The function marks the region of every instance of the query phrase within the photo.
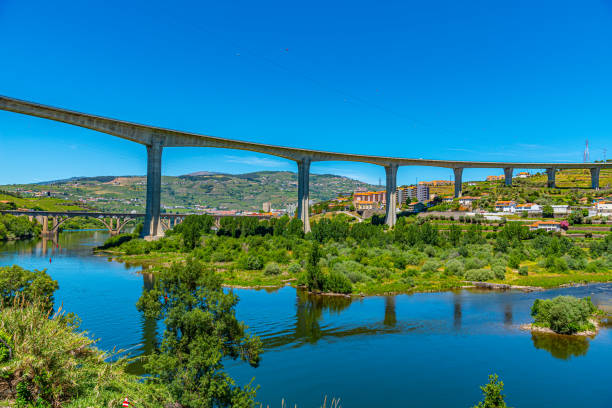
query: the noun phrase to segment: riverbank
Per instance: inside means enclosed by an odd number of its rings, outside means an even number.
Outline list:
[[[355,283],[350,295],[361,296],[441,292],[469,287],[494,290],[540,291],[571,286],[612,282],[612,271],[597,273],[588,273],[577,271],[570,271],[564,274],[540,271],[529,276],[520,276],[517,270],[506,269],[504,280],[476,281],[469,281],[453,275],[445,274],[442,267],[426,276],[419,276],[420,268],[416,266],[407,266],[403,273],[393,273],[386,279]],[[207,264],[216,270],[223,280],[223,285],[227,287],[246,289],[280,288],[289,285],[294,287],[301,286],[300,273],[292,273],[285,268],[277,275],[266,274],[265,270],[245,270],[237,269],[232,262],[211,262]],[[178,252],[168,253],[155,253],[131,255],[111,250],[97,250],[96,254],[130,266],[142,266],[144,273],[156,274],[160,269],[168,267],[174,262],[184,262],[191,254]]]

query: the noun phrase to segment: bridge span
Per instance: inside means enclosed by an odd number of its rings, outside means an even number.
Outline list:
[[[146,209],[143,236],[153,238],[163,235],[160,208],[161,178],[161,160],[164,147],[210,147],[245,150],[277,156],[296,162],[298,171],[298,217],[302,220],[305,232],[310,230],[308,205],[309,201],[309,170],[312,162],[323,161],[347,161],[368,163],[383,166],[386,173],[386,222],[390,227],[396,224],[396,203],[395,198],[397,171],[400,166],[422,166],[443,167],[453,169],[455,183],[455,198],[461,195],[462,176],[464,168],[498,168],[504,171],[506,185],[511,186],[513,169],[544,169],[548,176],[547,186],[555,188],[555,176],[558,169],[589,169],[591,174],[591,186],[595,189],[599,189],[599,176],[602,168],[612,168],[612,163],[545,163],[435,160],[339,153],[264,144],[223,138],[167,129],[103,117],[6,97],[0,95],[0,109],[27,115],[44,118],[98,131],[145,145],[147,150],[147,178]]]

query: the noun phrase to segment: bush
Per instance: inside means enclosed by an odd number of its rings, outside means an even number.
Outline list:
[[[486,281],[490,280],[494,278],[494,275],[492,271],[487,269],[474,269],[466,272],[465,279],[471,281]]]
[[[501,280],[505,279],[505,274],[506,270],[505,267],[499,265],[496,265],[492,266],[491,270],[495,279]]]
[[[518,271],[518,274],[521,276],[528,276],[528,267],[526,266],[521,266]]]
[[[437,261],[433,259],[428,259],[423,265],[421,268],[421,272],[426,273],[433,273],[437,271],[440,266],[438,261]]]
[[[450,275],[462,276],[464,273],[464,267],[462,262],[456,259],[452,259],[446,263],[445,270],[446,273]]]
[[[292,274],[297,274],[301,272],[302,268],[299,263],[291,263],[288,268],[288,272]]]
[[[571,296],[559,296],[552,299],[542,300],[536,299],[531,310],[531,314],[535,321],[534,325],[541,327],[547,327],[560,334],[573,334],[577,332],[592,329],[594,325],[588,320],[596,310],[589,296],[581,299]]]
[[[323,286],[323,292],[338,293],[347,294],[352,292],[352,285],[350,281],[347,277],[340,273],[336,271],[332,270],[324,279]]]
[[[489,384],[480,387],[484,396],[484,400],[480,402],[472,408],[506,408],[507,406],[504,400],[505,397],[502,393],[504,385],[503,382],[498,380],[497,374],[489,375]]]
[[[281,273],[281,269],[279,265],[278,264],[274,262],[270,262],[265,266],[264,270],[264,274],[267,275],[278,275]]]
[[[486,260],[477,258],[473,257],[475,258],[469,258],[465,259],[464,264],[465,269],[467,270],[476,269],[480,269],[487,265],[488,262]]]
[[[264,262],[262,257],[258,255],[248,255],[246,259],[245,268],[247,270],[260,270],[264,267]]]
[[[131,234],[122,234],[114,236],[113,236],[109,238],[105,241],[103,245],[99,246],[98,249],[102,249],[103,250],[115,247],[117,247],[135,238],[135,235]]]

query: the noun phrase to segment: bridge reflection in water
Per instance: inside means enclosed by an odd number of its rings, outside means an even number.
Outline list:
[[[274,324],[266,320],[269,316],[254,324],[247,319],[247,323],[253,332],[261,337],[266,351],[270,351],[287,347],[294,348],[315,344],[324,339],[331,341],[352,336],[365,336],[413,332],[417,334],[440,334],[470,330],[475,318],[480,319],[473,307],[481,307],[476,300],[481,293],[473,293],[465,290],[452,292],[446,319],[406,318],[398,318],[397,301],[405,295],[377,297],[385,301],[380,306],[380,318],[369,316],[359,319],[353,319],[354,312],[348,311],[354,303],[358,304],[364,300],[356,297],[315,295],[299,289],[295,291],[294,315],[286,316],[280,323]],[[531,339],[535,348],[546,350],[555,358],[564,359],[585,355],[589,347],[589,340],[585,338],[570,338],[566,336],[532,334]],[[493,309],[487,312],[487,321],[493,319],[491,324],[495,326],[495,319],[503,328],[516,332],[519,327],[515,325],[513,308],[515,300],[512,296],[508,296],[492,304]],[[163,329],[162,324],[143,317],[141,354],[146,355],[152,353]],[[154,284],[153,274],[143,272],[143,290],[150,290]],[[130,366],[130,372],[143,373],[142,363],[137,361]],[[350,323],[335,323],[339,320],[329,315],[338,316],[345,313],[349,316]],[[265,289],[272,295],[281,289]],[[471,320],[462,328],[463,320],[469,316]],[[469,315],[464,311],[467,306],[470,310]]]

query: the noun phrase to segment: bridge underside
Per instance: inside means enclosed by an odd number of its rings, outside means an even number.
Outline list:
[[[268,154],[295,161],[298,168],[298,206],[297,217],[302,220],[305,233],[310,230],[309,215],[309,171],[311,163],[317,161],[352,161],[379,165],[385,167],[387,197],[386,224],[392,227],[395,223],[396,217],[395,195],[397,170],[399,166],[421,166],[444,167],[453,170],[455,178],[454,197],[460,197],[462,189],[462,173],[465,168],[502,168],[506,177],[506,185],[511,186],[513,170],[517,168],[524,169],[545,169],[548,175],[548,187],[555,187],[555,174],[558,169],[590,169],[593,189],[599,189],[599,176],[601,168],[612,168],[612,163],[532,163],[453,161],[401,158],[329,152],[248,142],[166,129],[112,119],[0,96],[0,109],[61,122],[94,130],[145,145],[147,149],[147,182],[145,222],[142,234],[146,237],[153,239],[163,235],[163,224],[160,217],[161,171],[162,152],[164,147],[179,147],[190,146],[223,148],[245,150]]]

